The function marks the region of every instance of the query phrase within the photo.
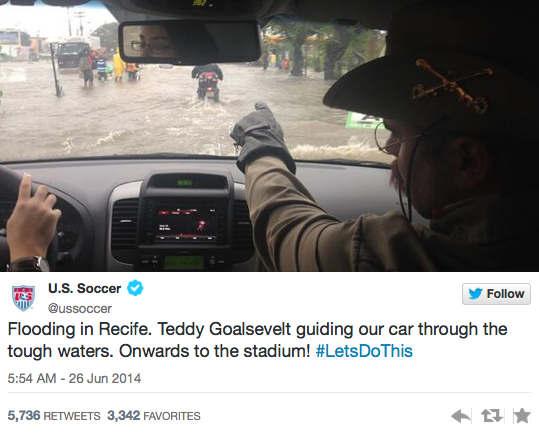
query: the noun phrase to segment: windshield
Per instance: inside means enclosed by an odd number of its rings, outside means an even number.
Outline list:
[[[10,161],[172,153],[195,155],[234,156],[235,150],[229,135],[235,123],[254,109],[254,102],[264,100],[274,112],[284,131],[286,143],[296,159],[341,159],[388,162],[392,159],[378,150],[374,141],[374,129],[381,119],[329,108],[322,104],[323,96],[336,79],[349,70],[383,54],[385,34],[361,27],[307,22],[281,17],[274,18],[261,31],[263,55],[254,63],[220,64],[222,80],[206,80],[205,84],[192,77],[193,67],[182,66],[125,64],[116,55],[118,22],[102,4],[93,3],[71,8],[55,7],[37,3],[34,7],[0,5],[0,46],[0,135],[2,142],[1,161]],[[388,137],[382,127],[381,139]]]

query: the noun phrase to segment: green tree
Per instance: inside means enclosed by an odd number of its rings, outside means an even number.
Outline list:
[[[349,70],[362,64],[377,58],[383,54],[383,50],[385,46],[385,33],[375,30],[365,29],[358,33],[354,34],[343,57],[343,61]]]
[[[324,80],[333,80],[339,78],[341,74],[340,67],[337,69],[337,63],[342,58],[348,47],[353,35],[362,31],[362,27],[358,26],[356,28],[335,24],[330,24],[322,28],[321,34],[325,48],[324,71]]]
[[[93,32],[92,31],[92,36],[100,37],[101,42],[101,46],[110,50],[116,50],[118,43],[118,22],[113,22],[111,23],[104,24],[99,27]]]
[[[311,23],[296,20],[283,17],[277,17],[271,23],[273,30],[286,36],[292,47],[292,65],[291,76],[304,76],[305,61],[303,53],[303,47],[308,37],[317,33],[316,27]]]

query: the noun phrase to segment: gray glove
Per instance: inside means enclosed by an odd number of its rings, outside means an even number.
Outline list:
[[[235,141],[238,146],[242,148],[236,164],[243,173],[247,164],[263,156],[274,156],[280,158],[294,175],[296,171],[296,165],[285,144],[282,129],[280,125],[276,120],[272,112],[264,102],[257,102],[255,105],[255,111],[242,118],[234,127],[230,136]]]

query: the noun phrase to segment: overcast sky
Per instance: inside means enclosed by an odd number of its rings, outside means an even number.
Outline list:
[[[0,6],[0,30],[7,29],[19,29],[27,32],[32,36],[38,36],[56,39],[69,36],[68,15],[68,9],[63,7],[49,6],[42,4],[37,4],[34,6],[18,6],[6,5]],[[102,24],[117,21],[102,4],[93,2],[92,4],[75,7],[69,9],[69,13],[71,17],[72,36],[77,36],[77,30],[80,24],[79,20],[75,15],[76,12],[82,12],[86,13],[82,21],[85,31],[85,35],[90,31],[94,30]]]

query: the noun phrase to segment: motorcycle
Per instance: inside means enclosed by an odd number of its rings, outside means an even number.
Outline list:
[[[199,86],[197,91],[199,99],[207,100],[208,99],[213,99],[214,103],[219,101],[219,90],[217,86],[219,81],[216,73],[210,72],[205,72],[199,75],[198,80]]]

